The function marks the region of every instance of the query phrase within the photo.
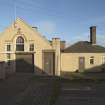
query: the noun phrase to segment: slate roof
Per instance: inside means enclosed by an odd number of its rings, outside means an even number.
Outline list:
[[[63,50],[63,52],[68,53],[105,53],[105,47],[98,45],[92,45],[90,42],[86,41],[80,41],[70,46]]]

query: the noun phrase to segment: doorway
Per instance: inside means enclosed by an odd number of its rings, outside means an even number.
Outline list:
[[[79,57],[79,72],[83,72],[85,68],[85,57]]]
[[[43,68],[45,73],[49,75],[55,75],[55,53],[53,52],[43,52]]]
[[[30,54],[21,53],[17,54],[16,55],[16,72],[30,72],[30,73],[34,72],[34,54]]]

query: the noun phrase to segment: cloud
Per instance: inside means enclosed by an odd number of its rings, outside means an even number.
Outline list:
[[[39,29],[40,31],[44,33],[51,34],[54,32],[56,32],[56,24],[54,22],[50,21],[43,21],[38,23]]]

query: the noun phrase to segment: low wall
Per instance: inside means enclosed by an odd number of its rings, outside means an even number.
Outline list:
[[[5,79],[5,72],[4,65],[5,67],[4,62],[0,62],[0,79]]]

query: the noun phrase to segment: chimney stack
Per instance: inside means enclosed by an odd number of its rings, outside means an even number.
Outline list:
[[[90,43],[93,45],[97,44],[96,43],[96,26],[92,26],[91,28],[90,26]]]

